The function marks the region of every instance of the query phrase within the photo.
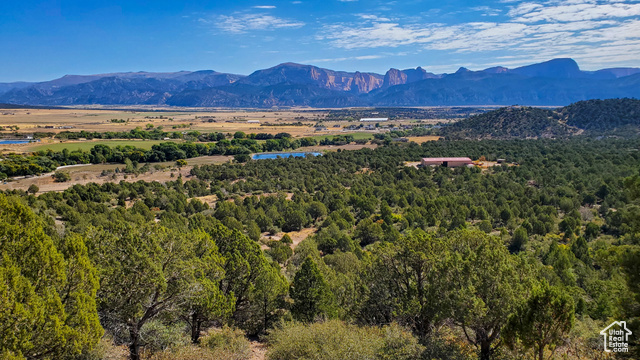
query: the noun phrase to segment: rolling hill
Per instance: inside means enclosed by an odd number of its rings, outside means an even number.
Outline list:
[[[502,139],[545,138],[561,138],[581,134],[595,136],[609,135],[636,136],[640,131],[640,100],[624,98],[620,99],[594,100],[581,101],[562,108],[548,109],[515,106],[503,108],[478,115],[472,116],[442,129],[442,134],[448,138],[461,139]]]

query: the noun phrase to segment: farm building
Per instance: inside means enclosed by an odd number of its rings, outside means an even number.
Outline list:
[[[420,161],[422,166],[434,166],[455,167],[473,165],[473,161],[467,157],[442,157],[440,158],[424,158]]]
[[[261,122],[258,120],[248,120],[247,123],[259,124]]]
[[[388,118],[362,118],[361,117],[360,122],[381,122],[388,121]]]

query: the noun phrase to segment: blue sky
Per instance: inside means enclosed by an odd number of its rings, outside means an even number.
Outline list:
[[[49,80],[67,74],[89,74],[128,71],[170,71],[207,69],[243,74],[285,62],[305,63],[338,70],[384,72],[390,68],[413,68],[419,66],[436,73],[451,72],[462,66],[475,70],[497,65],[513,67],[558,57],[572,57],[586,70],[621,66],[640,67],[640,1],[612,0],[524,0],[469,1],[463,0],[436,1],[424,0],[388,1],[363,0],[283,1],[255,0],[218,1],[60,0],[3,0],[0,6],[0,82]]]

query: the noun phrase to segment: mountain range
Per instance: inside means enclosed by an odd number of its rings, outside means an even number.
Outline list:
[[[160,73],[138,72],[89,75],[67,75],[55,80],[35,83],[22,82],[0,83],[0,103],[55,106],[74,105],[152,105],[198,107],[235,107],[258,108],[301,106],[320,107],[377,106],[435,106],[480,105],[566,105],[580,100],[629,97],[640,98],[640,68],[613,68],[594,71],[582,71],[573,59],[564,58],[516,68],[494,67],[474,72],[463,67],[451,74],[436,74],[421,68],[400,70],[391,68],[385,75],[373,73],[336,71],[309,65],[286,63],[270,68],[256,71],[248,76],[216,72],[211,70]]]

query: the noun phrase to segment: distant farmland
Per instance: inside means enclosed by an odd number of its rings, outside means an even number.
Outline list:
[[[32,146],[29,150],[37,151],[50,149],[54,151],[61,151],[66,148],[71,151],[81,149],[79,150],[88,151],[96,145],[101,144],[112,147],[129,145],[148,150],[154,145],[165,142],[172,141],[179,141],[177,140],[93,140],[91,141],[78,141],[70,142],[72,141],[58,143],[40,144]]]

